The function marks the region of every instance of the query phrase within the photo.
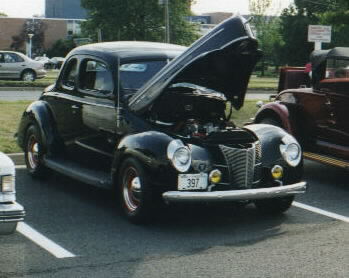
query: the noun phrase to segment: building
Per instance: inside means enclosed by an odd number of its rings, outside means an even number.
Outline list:
[[[39,22],[43,24],[43,49],[46,50],[52,47],[55,42],[60,39],[66,39],[73,35],[79,35],[81,31],[80,26],[82,20],[51,19],[41,18],[20,18],[0,17],[0,50],[13,50],[13,44],[15,40],[15,37],[23,38],[23,33],[31,32],[27,30],[24,32],[25,29]],[[25,52],[26,50],[26,42],[20,44],[19,50]],[[24,39],[27,41],[27,38]]]
[[[45,0],[45,17],[48,18],[52,18],[73,19],[86,19],[87,15],[87,11],[83,8],[81,6],[81,0]]]

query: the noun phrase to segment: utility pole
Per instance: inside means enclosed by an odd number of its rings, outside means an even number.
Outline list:
[[[170,43],[170,18],[169,13],[170,15],[169,8],[169,0],[159,0],[159,5],[163,5],[164,6],[164,10],[165,26],[165,41],[166,43]]]
[[[169,0],[164,0],[166,1],[165,6],[165,13],[166,29],[166,43],[170,43],[170,27],[169,10]]]

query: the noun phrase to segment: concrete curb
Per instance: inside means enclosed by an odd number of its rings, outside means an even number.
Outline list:
[[[7,155],[12,159],[16,166],[17,165],[25,165],[24,153],[14,153],[10,154],[5,154]]]
[[[0,91],[41,91],[45,88],[47,87],[0,87]]]

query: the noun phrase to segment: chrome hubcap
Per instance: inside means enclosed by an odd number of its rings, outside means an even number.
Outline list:
[[[29,138],[28,142],[28,146],[27,151],[28,149],[27,155],[29,166],[33,169],[34,169],[38,166],[39,158],[39,144],[36,139],[34,135],[33,135]]]
[[[28,72],[29,73],[25,73],[23,77],[23,80],[26,81],[33,81],[34,79],[34,78],[33,74]]]
[[[125,174],[123,180],[123,196],[125,203],[126,208],[131,212],[135,211],[139,206],[140,204],[141,184],[141,180],[138,176],[137,171],[133,167],[129,167],[125,172]]]

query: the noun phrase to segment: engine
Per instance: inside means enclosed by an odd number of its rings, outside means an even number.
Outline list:
[[[152,108],[151,117],[152,121],[164,126],[167,126],[174,132],[187,137],[204,137],[213,132],[217,132],[227,128],[227,123],[225,114],[226,104],[226,99],[224,95],[212,90],[192,84],[184,83],[180,83],[171,86],[156,102]]]

